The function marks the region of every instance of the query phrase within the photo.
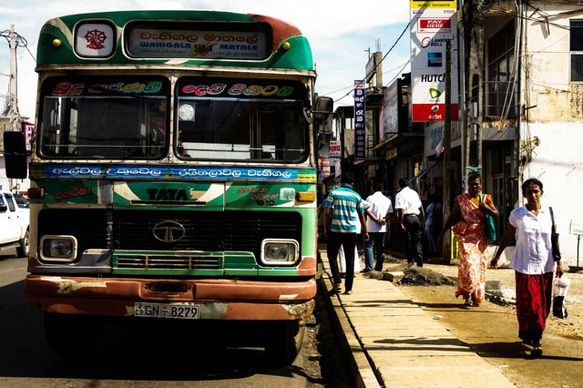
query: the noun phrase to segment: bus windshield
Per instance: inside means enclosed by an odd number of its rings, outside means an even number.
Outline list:
[[[178,152],[186,158],[214,160],[265,160],[295,162],[302,161],[307,155],[305,136],[306,132],[306,124],[302,113],[303,105],[301,101],[273,100],[210,99],[182,98],[178,101],[180,105],[178,125],[179,140],[177,144],[180,149]]]
[[[237,78],[219,78],[183,77],[177,84],[177,125],[176,154],[185,159],[239,161],[266,161],[296,163],[304,160],[309,156],[308,125],[303,112],[307,105],[306,97],[307,93],[305,86],[298,82],[278,80],[268,80]]]
[[[44,83],[38,135],[39,151],[42,157],[49,159],[158,159],[167,154],[168,137],[167,132],[169,120],[167,112],[167,97],[163,92],[163,81],[131,82],[136,80],[102,79],[84,79],[72,81],[60,79],[49,79]]]
[[[238,79],[232,80],[186,77],[178,80],[175,107],[174,129],[170,128],[170,115],[166,112],[170,95],[169,80],[161,77],[111,77],[68,79],[57,77],[44,81],[38,136],[40,156],[47,159],[94,159],[153,160],[168,157],[170,138],[174,136],[174,154],[184,160],[273,162],[278,163],[300,163],[309,156],[309,129],[303,112],[307,105],[305,87],[299,82]]]

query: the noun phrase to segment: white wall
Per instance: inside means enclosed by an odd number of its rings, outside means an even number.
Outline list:
[[[524,156],[525,144],[535,144],[535,139],[539,141],[528,155],[531,159],[523,168],[523,179],[535,177],[541,180],[544,186],[543,203],[552,206],[557,218],[563,257],[567,264],[583,266],[581,258],[577,264],[577,236],[570,234],[570,225],[573,220],[583,224],[583,206],[579,205],[579,194],[583,188],[583,85],[570,82],[569,18],[583,19],[583,9],[579,6],[542,2],[532,2],[533,7],[528,10],[530,17],[526,24],[526,37],[523,48],[523,103],[527,110],[521,126],[521,140]],[[549,16],[550,23],[546,23],[545,16]],[[573,14],[574,10],[581,10]]]
[[[524,125],[522,133],[523,140],[528,133],[532,138],[538,137],[539,145],[533,149],[531,162],[526,165],[523,171],[524,180],[533,177],[538,178],[544,185],[543,203],[553,207],[557,221],[558,230],[561,235],[560,241],[562,254],[567,264],[576,265],[577,251],[577,235],[570,235],[570,223],[574,220],[583,223],[583,206],[580,205],[583,188],[583,122],[576,122],[531,123]],[[579,252],[580,258],[579,266],[583,266],[583,252]],[[521,205],[525,200],[521,198]]]
[[[524,41],[523,70],[522,74],[524,95],[523,100],[525,107],[530,107],[527,111],[529,121],[548,122],[557,120],[562,121],[583,121],[583,84],[570,82],[570,19],[583,19],[583,9],[579,6],[555,4],[548,2],[535,2],[528,12],[531,16],[526,24],[526,37]],[[533,11],[535,7],[539,7],[540,11]],[[574,9],[581,12],[573,13]],[[549,15],[549,19],[544,18]]]

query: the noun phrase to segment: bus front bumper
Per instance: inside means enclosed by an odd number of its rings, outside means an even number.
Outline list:
[[[113,279],[84,277],[72,277],[29,275],[24,283],[29,304],[34,308],[49,313],[97,315],[107,317],[130,317],[135,316],[136,303],[147,302],[167,304],[180,303],[194,304],[199,307],[199,319],[234,320],[295,320],[307,318],[314,309],[317,287],[315,279],[296,282],[281,282],[226,279],[180,280],[117,278]]]

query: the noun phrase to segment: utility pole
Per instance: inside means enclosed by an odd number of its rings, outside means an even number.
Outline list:
[[[17,39],[17,35],[15,31],[15,27],[12,23],[11,27],[10,44],[10,85],[9,108],[10,127],[11,131],[19,131],[19,117],[17,101],[17,61],[16,57]]]
[[[382,63],[382,52],[378,50],[374,53],[375,60],[376,72],[376,87],[380,90],[378,91],[382,91],[383,84]]]
[[[445,80],[445,105],[443,135],[443,145],[444,149],[443,154],[443,207],[443,220],[447,220],[450,214],[451,186],[451,173],[450,169],[451,159],[451,40],[447,38],[446,43]],[[445,264],[449,265],[451,261],[451,237],[449,232],[444,237],[442,244],[442,256]]]
[[[464,141],[464,165],[463,183],[462,188],[467,188],[468,177],[471,172],[479,172],[482,176],[483,183],[486,184],[486,177],[483,173],[483,129],[484,85],[485,87],[482,65],[484,61],[483,54],[480,48],[484,47],[483,38],[483,28],[480,15],[476,13],[476,6],[473,1],[467,1],[468,7],[464,7],[464,76],[463,83],[466,85],[464,97],[465,101],[465,115],[464,128],[465,132]],[[474,166],[472,166],[471,151],[471,141],[475,132],[476,148]]]
[[[18,111],[17,96],[17,59],[16,55],[17,41],[17,36],[14,24],[11,25],[10,44],[10,77],[9,108],[10,130],[13,131],[20,131],[20,116]],[[15,188],[15,184],[13,178],[8,178],[9,189],[11,190]]]

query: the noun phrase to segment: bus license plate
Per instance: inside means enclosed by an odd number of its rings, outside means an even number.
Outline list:
[[[182,303],[176,304],[153,303],[141,302],[136,302],[134,305],[134,316],[138,317],[153,318],[187,319],[200,319],[199,305]]]

